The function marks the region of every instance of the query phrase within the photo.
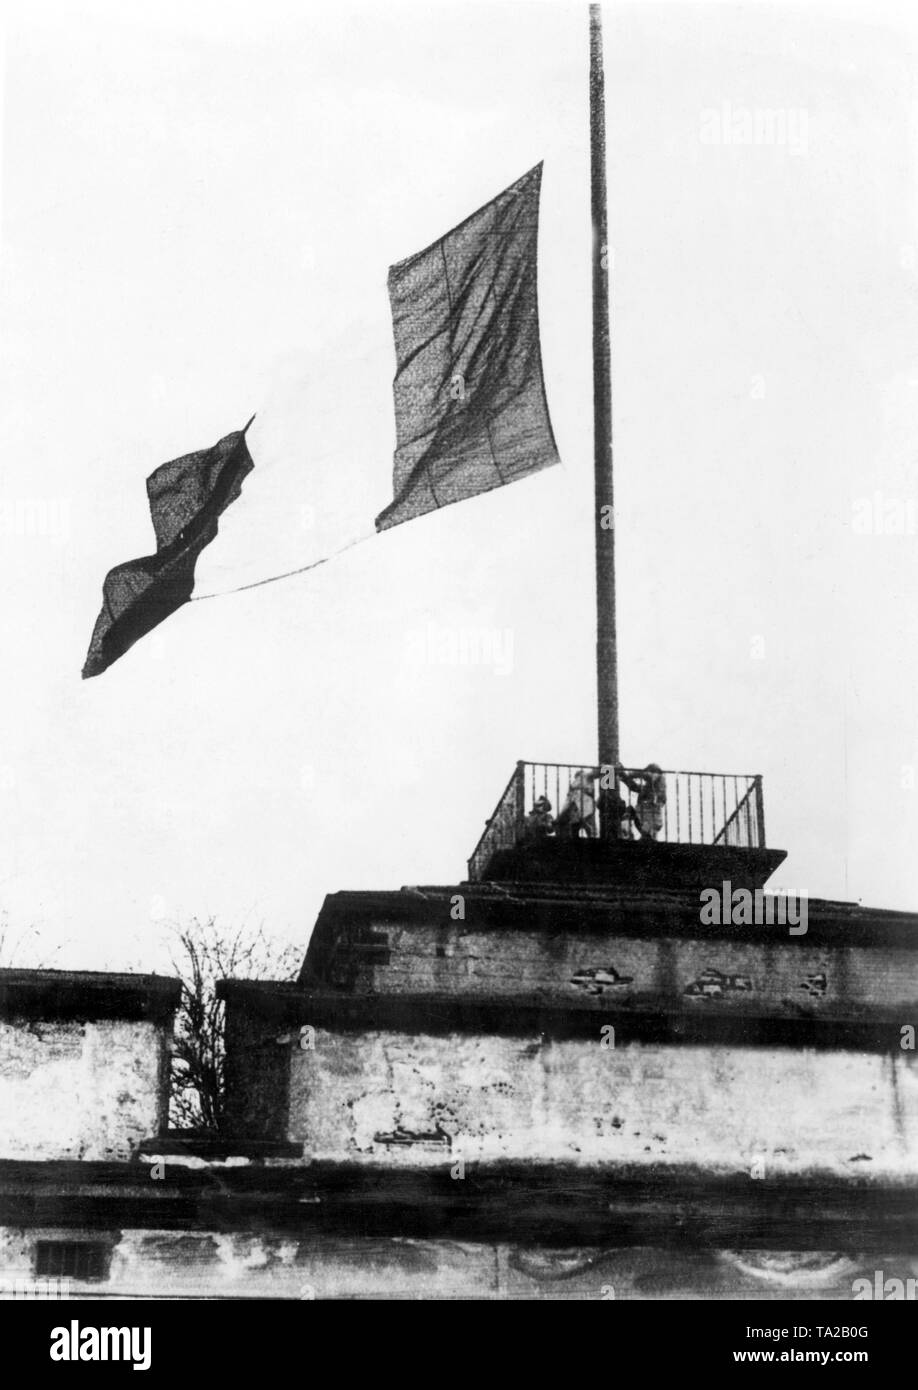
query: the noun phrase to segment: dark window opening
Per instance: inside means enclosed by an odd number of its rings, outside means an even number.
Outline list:
[[[35,1273],[37,1277],[66,1278],[81,1282],[101,1281],[107,1279],[111,1248],[104,1242],[41,1240],[35,1244]]]

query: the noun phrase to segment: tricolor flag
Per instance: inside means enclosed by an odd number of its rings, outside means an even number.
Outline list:
[[[430,247],[390,268],[389,287],[397,363],[394,390],[396,430],[393,499],[374,520],[378,532],[435,509],[475,496],[559,462],[547,407],[541,361],[537,298],[538,213],[542,165],[537,166]],[[245,508],[243,481],[256,464],[246,445],[247,426],[212,447],[162,465],[146,480],[157,553],[116,567],[105,577],[103,602],[83,670],[84,678],[100,674],[140,638],[193,597],[196,563],[203,549],[218,537],[219,516],[236,500]]]

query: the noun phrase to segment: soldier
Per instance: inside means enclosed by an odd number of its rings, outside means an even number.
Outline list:
[[[535,801],[531,810],[526,817],[524,821],[521,839],[523,843],[531,844],[543,840],[552,834],[554,830],[554,820],[552,814],[552,804],[546,796],[542,795]]]
[[[637,794],[635,809],[636,821],[642,838],[656,839],[663,828],[666,802],[666,790],[665,777],[660,767],[654,763],[650,763],[644,770],[627,773],[620,767],[616,769],[620,780]]]
[[[598,774],[590,769],[581,769],[574,772],[571,778],[566,802],[557,819],[558,834],[568,838],[577,838],[581,830],[589,837],[596,837],[596,805],[594,783]]]

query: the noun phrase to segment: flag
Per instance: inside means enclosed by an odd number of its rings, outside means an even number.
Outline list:
[[[428,248],[389,268],[389,288],[397,361],[394,391],[397,445],[394,462],[394,500],[376,517],[376,529],[383,530],[437,508],[480,494],[559,462],[548,411],[541,363],[537,295],[538,214],[542,163]]]
[[[432,510],[483,493],[559,462],[546,401],[540,350],[537,293],[538,214],[542,168],[541,163],[433,245],[390,268],[388,284],[396,358],[394,393],[396,436],[392,501],[383,474],[368,472],[364,459],[382,424],[369,405],[356,421],[340,408],[346,389],[322,389],[330,368],[351,381],[342,350],[318,354],[310,379],[290,384],[299,404],[260,412],[254,447],[259,466],[243,501],[228,520],[223,537],[200,563],[197,593],[195,567],[203,550],[216,538],[220,514],[240,496],[243,481],[254,465],[242,431],[227,436],[212,448],[160,466],[146,482],[158,552],[110,570],[104,584],[104,599],[83,671],[84,678],[99,674],[185,602],[273,581],[309,569],[361,540]],[[383,302],[367,333],[358,335],[365,350],[376,344],[391,353]],[[331,415],[332,447],[323,447],[322,421]],[[365,367],[379,381],[379,360],[369,350]]]
[[[193,590],[195,564],[200,553],[217,535],[219,515],[240,496],[243,481],[254,466],[245,441],[246,428],[223,437],[214,447],[163,464],[147,478],[147,492],[157,547],[156,554],[121,564],[109,572],[103,584],[103,606],[97,619],[82,674],[84,679],[100,674],[141,638],[190,599]]]

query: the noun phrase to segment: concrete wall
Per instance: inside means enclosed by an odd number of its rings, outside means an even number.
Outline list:
[[[350,1297],[389,1299],[430,1298],[628,1300],[669,1298],[785,1299],[791,1297],[853,1300],[866,1278],[873,1289],[883,1288],[883,1279],[912,1280],[912,1298],[918,1278],[918,1255],[872,1253],[840,1256],[827,1252],[662,1251],[653,1249],[550,1249],[509,1243],[362,1237],[319,1236],[306,1240],[218,1232],[29,1230],[0,1227],[0,1298],[97,1297],[267,1297],[305,1300]],[[58,1283],[35,1279],[34,1248],[38,1239],[106,1241],[111,1251],[108,1278],[102,1283]],[[131,1319],[113,1314],[104,1321],[116,1326]],[[857,1301],[853,1301],[849,1322],[856,1323]]]
[[[141,1140],[157,1132],[166,1122],[168,1059],[167,1044],[172,1027],[146,1020],[101,1019],[92,1021],[11,1017],[0,1021],[0,1157],[11,1159],[130,1159]]]
[[[289,1027],[278,1021],[263,1018],[242,1007],[231,1005],[225,1011],[225,1063],[226,1111],[229,1123],[234,1133],[262,1139],[284,1139],[286,1132],[289,1079],[289,1044],[278,1043],[277,1039],[289,1033]]]
[[[462,923],[442,920],[432,924],[373,922],[368,931],[388,946],[388,960],[361,956],[353,988],[375,994],[460,994],[470,998],[515,997],[569,1005],[601,996],[625,1007],[668,997],[679,1004],[692,998],[685,992],[706,972],[716,970],[726,977],[742,976],[749,983],[740,992],[727,984],[718,998],[696,996],[698,1008],[763,1012],[792,1019],[804,1011],[820,1015],[871,1007],[901,1017],[902,1023],[918,1022],[918,951],[887,946],[882,949],[813,943],[805,934],[790,938],[787,926],[768,928],[774,939],[763,942],[735,927],[731,936],[711,939],[654,935],[639,936],[572,929],[559,932],[471,930]],[[619,982],[596,983],[590,972],[609,972],[611,966]]]
[[[914,1177],[918,1163],[918,1068],[913,1053],[885,1054],[775,1047],[630,1045],[603,1047],[598,1026],[596,1040],[544,1041],[539,1037],[315,1030],[313,1049],[291,1046],[287,1138],[303,1143],[305,1157],[407,1166],[515,1159],[648,1166],[659,1163],[697,1165],[709,1173],[750,1171],[756,1162],[775,1172],[823,1174],[870,1182]]]

